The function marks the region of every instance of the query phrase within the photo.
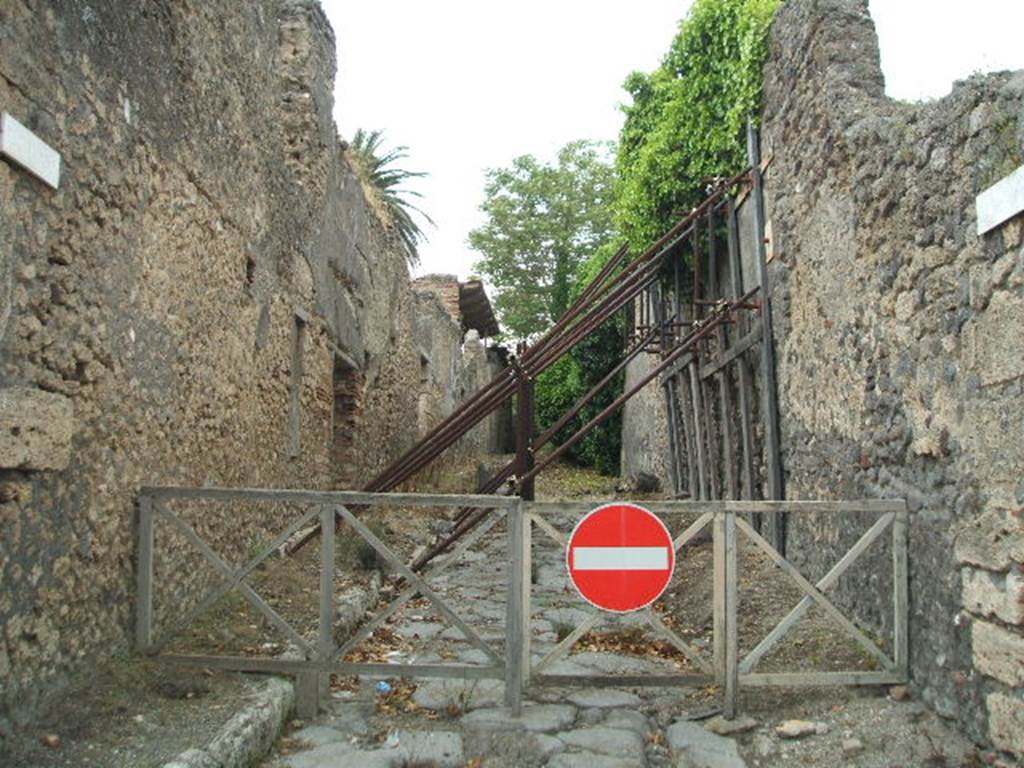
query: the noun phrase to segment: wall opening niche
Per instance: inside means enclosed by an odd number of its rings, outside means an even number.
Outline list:
[[[336,487],[340,489],[352,489],[358,468],[355,461],[354,443],[358,428],[361,412],[364,387],[364,375],[349,356],[335,350],[333,366],[332,448],[331,453]]]

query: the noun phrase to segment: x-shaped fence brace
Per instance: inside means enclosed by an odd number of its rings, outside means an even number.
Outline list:
[[[704,676],[684,675],[671,675],[679,683],[704,682],[713,672],[711,665],[700,653],[677,634],[649,606],[638,612],[649,626],[659,635],[677,649],[705,674]],[[531,677],[539,676],[567,654],[584,635],[592,629],[605,614],[599,610],[595,610],[554,648],[532,666]],[[713,518],[713,513],[708,512],[703,514],[672,542],[676,553],[700,533]],[[565,533],[557,529],[547,520],[536,512],[529,512],[527,518],[563,549],[568,546],[568,539]],[[575,677],[594,683],[595,676],[547,675],[551,682],[565,683]],[[667,676],[651,676],[652,681],[667,682]]]
[[[896,519],[896,513],[890,512],[879,518],[816,585],[812,584],[770,544],[741,517],[736,520],[737,527],[784,572],[792,578],[804,595],[800,602],[747,655],[740,664],[739,670],[743,675],[752,672],[762,658],[787,634],[806,613],[813,604],[820,606],[833,621],[837,624],[886,670],[897,672],[897,661],[886,654],[824,596],[823,592],[836,584],[839,578]]]

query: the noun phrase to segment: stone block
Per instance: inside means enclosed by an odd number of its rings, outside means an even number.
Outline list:
[[[670,748],[678,763],[696,768],[745,768],[745,763],[739,755],[736,743],[733,739],[720,736],[707,731],[698,723],[687,721],[678,721],[667,729],[666,736]]]
[[[622,707],[635,707],[640,705],[641,701],[639,697],[630,692],[611,689],[605,690],[596,690],[591,689],[575,692],[568,697],[571,702],[579,707],[611,708]]]
[[[71,400],[61,395],[32,388],[11,388],[0,390],[0,468],[35,470],[58,470],[67,467],[70,459],[70,450],[73,431],[73,408]]]
[[[1024,624],[1024,578],[1017,567],[1006,573],[995,573],[966,566],[962,572],[962,605],[969,611],[982,616],[995,616],[1005,622],[1016,625]]]
[[[992,571],[1003,571],[1009,568],[1013,562],[1024,562],[1024,538],[1019,531],[1020,523],[1014,519],[1012,512],[1001,510],[991,510],[958,531],[955,541],[955,555],[959,563],[978,566]]]
[[[558,738],[567,745],[588,751],[613,757],[626,758],[641,758],[644,753],[644,740],[638,733],[603,727],[587,727],[559,733]]]
[[[994,745],[1000,749],[1013,753],[1019,756],[1024,756],[1024,700],[999,693],[993,693],[988,696],[986,701],[989,715],[990,736]]]
[[[1024,375],[1024,358],[1019,353],[1019,343],[1024,334],[1024,299],[1006,291],[998,291],[992,297],[987,309],[965,327],[968,368],[978,373],[982,384],[987,386],[1019,378]]]
[[[1008,685],[1015,686],[1024,685],[1024,636],[1013,633],[999,626],[987,622],[977,621],[972,626],[972,646],[974,663],[977,670]]]
[[[398,745],[397,750],[403,758],[399,765],[430,765],[439,768],[456,768],[464,765],[462,736],[457,733],[445,731],[397,731]]]

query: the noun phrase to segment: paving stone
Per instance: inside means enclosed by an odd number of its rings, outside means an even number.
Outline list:
[[[353,712],[334,717],[327,720],[326,724],[329,728],[343,733],[346,737],[366,735],[369,731],[369,727],[366,720],[362,715]]]
[[[432,622],[423,622],[414,621],[401,623],[394,628],[395,633],[404,638],[418,637],[421,639],[431,639],[435,637],[445,629],[444,625]]]
[[[644,740],[635,732],[603,727],[589,727],[558,733],[557,737],[567,745],[613,757],[643,759],[644,753]]]
[[[504,682],[495,680],[472,680],[439,679],[421,682],[411,698],[418,706],[437,711],[443,711],[450,705],[454,705],[464,712],[486,707],[495,707],[501,705],[504,699]]]
[[[585,652],[571,655],[571,660],[576,664],[606,674],[637,674],[650,673],[657,670],[673,670],[668,663],[655,665],[650,661],[639,658],[602,652]]]
[[[447,641],[466,642],[466,639],[461,630],[454,626],[446,628],[443,632],[440,633],[439,638]]]
[[[481,729],[506,730],[524,730],[534,732],[549,732],[562,730],[574,722],[576,715],[575,706],[561,704],[543,704],[523,707],[521,718],[514,718],[508,708],[479,709],[464,715],[460,721],[465,727]]]
[[[457,660],[461,663],[465,664],[480,665],[485,665],[490,666],[494,662],[481,650],[475,647],[462,651],[457,654]]]
[[[565,743],[555,736],[541,733],[530,735],[542,756],[547,757],[562,751],[565,749]]]
[[[484,620],[499,621],[503,621],[506,616],[506,607],[503,605],[490,604],[485,602],[468,603],[465,607],[465,612],[472,614]]]
[[[395,750],[401,757],[404,763],[433,765],[437,768],[461,768],[464,764],[462,737],[458,733],[445,731],[397,731],[397,746]]]
[[[739,755],[735,741],[709,732],[700,724],[688,721],[680,721],[667,728],[666,737],[673,754],[678,761],[689,768],[746,768],[746,764]]]
[[[643,768],[647,764],[643,759],[631,758],[620,758],[590,753],[573,753],[563,752],[552,758],[547,764],[548,768]]]
[[[347,742],[349,738],[349,734],[337,729],[330,727],[316,725],[306,727],[291,734],[290,739],[308,744],[313,747],[318,747],[328,744],[342,741]]]
[[[361,768],[392,768],[400,763],[401,757],[395,750],[362,751],[347,743],[338,742],[325,745],[312,750],[286,756],[281,760],[287,768],[322,768],[336,765],[340,766],[349,765]]]
[[[604,727],[634,731],[642,735],[646,735],[650,728],[649,720],[640,712],[632,709],[615,709],[608,713],[603,723]]]
[[[588,611],[577,608],[554,608],[545,612],[545,618],[552,623],[553,627],[565,626],[566,625],[574,628],[587,619],[592,611]]]
[[[545,671],[552,674],[579,675],[587,674],[595,671],[593,668],[585,666],[571,659],[563,658],[557,661],[553,664]],[[533,659],[535,664],[543,658],[541,654],[534,654]]]
[[[642,702],[639,696],[625,691],[610,689],[602,689],[598,690],[584,690],[571,694],[568,698],[572,703],[580,707],[610,708],[639,706]]]
[[[704,724],[704,728],[712,733],[722,736],[727,736],[752,730],[758,726],[758,721],[748,716],[742,716],[729,720],[720,715],[707,720]]]

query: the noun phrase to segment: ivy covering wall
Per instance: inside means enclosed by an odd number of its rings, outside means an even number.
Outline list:
[[[584,242],[595,251],[576,270],[570,299],[579,294],[622,243],[629,241],[633,255],[639,254],[704,197],[709,178],[735,175],[746,163],[745,130],[748,119],[758,116],[761,92],[761,71],[767,49],[767,33],[780,0],[695,0],[660,66],[651,73],[634,72],[623,84],[632,101],[624,107],[625,121],[616,150],[615,171],[611,195],[586,193],[595,203],[587,208],[574,199],[571,212],[584,211],[588,220],[603,222],[601,227],[588,225],[587,231],[601,234]],[[564,180],[556,185],[544,182],[543,169],[535,163],[492,173],[483,209],[489,222],[472,234],[470,244],[486,256],[480,267],[503,294],[496,300],[504,324],[523,338],[546,326],[566,305],[562,291],[555,306],[544,310],[545,302],[528,300],[529,291],[541,286],[546,293],[555,282],[537,277],[568,263],[551,245],[562,240],[572,245],[572,257],[581,257],[580,240],[567,233],[542,232],[538,247],[527,248],[520,243],[524,231],[535,231],[542,216],[545,226],[557,218],[550,214],[565,208],[555,190],[580,186]],[[582,343],[537,379],[537,426],[543,430],[564,413],[623,358],[623,330],[620,316]],[[621,419],[618,414],[577,444],[569,453],[572,460],[610,474],[619,472]],[[555,438],[560,443],[622,393],[622,375]],[[529,226],[508,224],[509,199],[526,202]],[[511,265],[511,279],[502,283],[496,264]],[[578,167],[592,176],[593,163]],[[523,182],[513,189],[510,179]]]
[[[623,108],[627,118],[620,135],[617,157],[618,176],[614,204],[617,227],[637,251],[655,240],[683,214],[703,199],[708,178],[738,173],[746,161],[744,134],[747,120],[758,116],[762,83],[761,72],[767,49],[767,33],[780,0],[696,0],[659,68],[650,73],[633,72],[623,84],[633,102]]]

